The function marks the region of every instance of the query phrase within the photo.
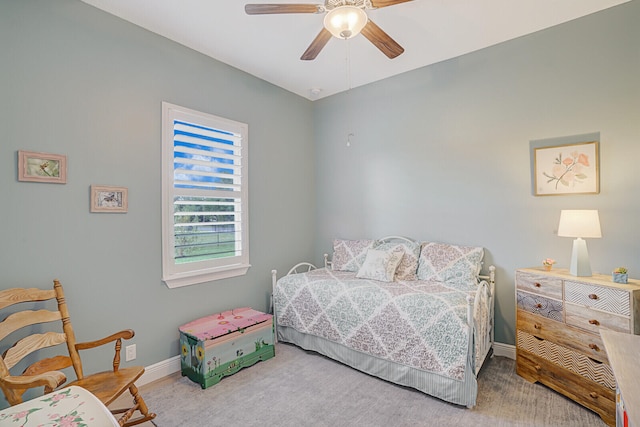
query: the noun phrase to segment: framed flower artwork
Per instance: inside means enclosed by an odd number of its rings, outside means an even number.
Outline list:
[[[18,153],[18,181],[42,182],[49,183],[66,184],[67,176],[67,157],[63,155],[26,151],[20,150]]]
[[[534,195],[539,196],[577,194],[599,194],[599,153],[597,141],[575,143],[533,148],[532,156],[533,161]]]

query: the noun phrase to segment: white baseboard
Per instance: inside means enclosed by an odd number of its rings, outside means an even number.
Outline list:
[[[494,342],[493,347],[495,356],[500,356],[509,358],[515,360],[516,356],[516,349],[514,345],[511,345],[502,343]]]
[[[146,367],[145,368],[145,372],[137,383],[139,387],[172,374],[181,371],[180,356],[176,356]]]
[[[138,386],[142,386],[177,372],[181,371],[180,360],[180,356],[176,356],[149,366],[145,368],[145,372],[137,384]],[[496,342],[493,343],[494,355],[514,359],[516,353],[515,346]]]

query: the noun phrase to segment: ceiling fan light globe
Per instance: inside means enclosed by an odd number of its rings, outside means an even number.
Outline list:
[[[337,7],[328,12],[324,19],[324,26],[334,37],[342,39],[348,39],[357,35],[364,27],[368,20],[366,13],[361,8],[347,5]]]

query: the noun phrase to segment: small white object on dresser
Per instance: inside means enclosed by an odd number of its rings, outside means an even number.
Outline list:
[[[629,280],[628,284],[613,283],[610,275],[595,274],[589,277],[573,276],[565,269],[546,271],[542,268],[525,268],[516,270],[516,299],[517,311],[516,334],[516,368],[518,375],[532,382],[539,382],[549,387],[599,414],[605,423],[615,427],[616,401],[616,381],[600,333],[601,328],[629,334],[640,334],[640,280]]]

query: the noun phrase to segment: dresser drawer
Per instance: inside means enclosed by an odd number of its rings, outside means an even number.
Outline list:
[[[629,293],[623,290],[599,286],[583,283],[578,283],[570,281],[565,281],[565,301],[590,307],[609,312],[626,316],[630,316],[630,300]]]
[[[562,300],[562,280],[559,278],[518,271],[516,273],[516,279],[517,289],[559,300]]]
[[[519,375],[532,382],[538,381],[561,393],[582,405],[596,412],[608,426],[616,426],[615,411],[615,391],[598,383],[586,379],[582,376],[561,368],[543,358],[517,348],[516,357],[516,370]]]
[[[534,294],[518,291],[517,294],[517,307],[522,310],[532,313],[554,320],[562,322],[563,320],[563,306],[561,301],[550,299]]]
[[[547,340],[552,341],[560,345],[580,352],[596,360],[603,362],[608,362],[607,356],[602,339],[597,335],[580,329],[567,326],[563,323],[551,320],[526,312],[522,310],[518,310],[517,315],[517,331],[523,331],[534,336]]]
[[[628,333],[631,331],[630,319],[627,317],[613,314],[569,303],[565,305],[566,315],[566,323],[573,326],[588,330],[594,333],[599,333],[599,328],[605,328]]]
[[[562,346],[548,340],[542,339],[522,331],[518,331],[517,338],[517,345],[518,349],[524,350],[585,378],[601,385],[611,390],[615,390],[616,386],[616,382],[611,368],[608,364],[593,359],[585,355]]]

